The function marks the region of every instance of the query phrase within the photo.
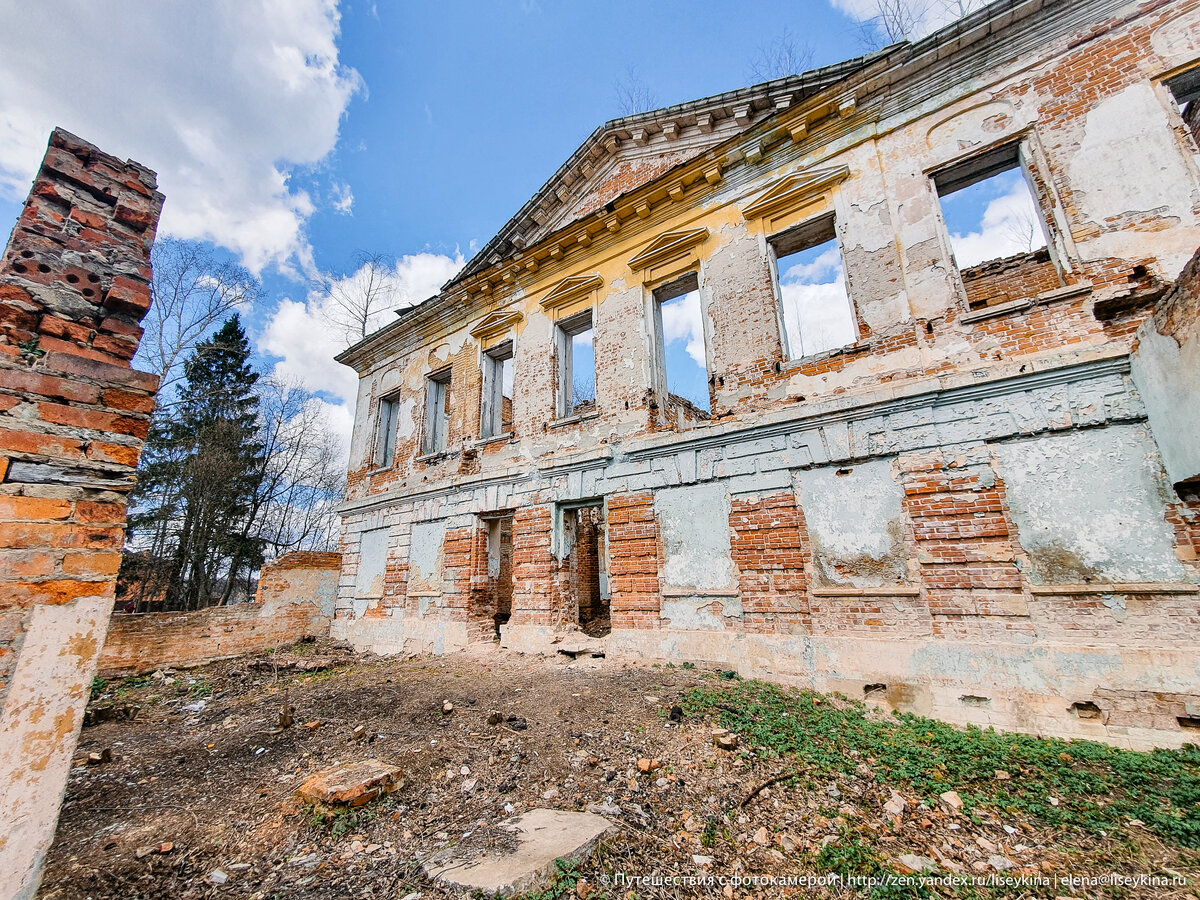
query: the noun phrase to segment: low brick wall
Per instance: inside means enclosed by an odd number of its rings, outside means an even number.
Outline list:
[[[166,666],[183,667],[287,645],[307,636],[326,636],[329,632],[341,562],[339,553],[297,552],[282,557],[262,568],[255,602],[196,611],[141,614],[113,614],[98,669],[101,676],[140,675]]]

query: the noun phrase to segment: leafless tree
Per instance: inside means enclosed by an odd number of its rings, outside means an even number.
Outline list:
[[[1016,215],[1008,219],[1004,226],[1005,235],[1012,240],[1014,244],[1020,248],[1018,252],[1027,253],[1044,245],[1045,241],[1043,230],[1034,208],[1023,207]]]
[[[335,328],[346,344],[352,344],[364,338],[372,331],[377,317],[393,306],[396,290],[394,262],[384,254],[360,252],[355,257],[355,268],[352,274],[328,283],[329,302],[325,305],[326,318],[331,327]]]
[[[755,56],[748,65],[748,77],[755,82],[763,82],[801,73],[811,65],[814,54],[812,46],[795,38],[791,30],[785,27],[770,41],[759,46]]]
[[[658,98],[645,82],[641,78],[636,68],[631,66],[626,69],[625,75],[614,83],[614,91],[616,95],[618,112],[622,117],[632,115],[654,109],[658,104]]]
[[[159,403],[169,403],[173,394],[171,389],[182,377],[182,360],[213,328],[237,308],[252,304],[262,295],[258,283],[248,271],[231,262],[219,260],[211,249],[199,242],[160,237],[155,242],[152,252],[152,305],[141,325],[146,330],[139,346],[138,363],[160,377]]]
[[[263,447],[259,470],[254,475],[255,491],[241,526],[243,531],[235,545],[259,549],[262,558],[268,559],[293,550],[336,550],[338,535],[336,505],[344,495],[345,477],[335,439],[328,422],[312,394],[296,384],[276,379],[263,379],[258,387],[258,439]],[[243,561],[234,558],[229,571],[246,573],[241,584],[228,577],[221,601],[223,605],[240,590],[250,597],[255,566],[238,565]]]
[[[962,17],[984,6],[987,0],[873,0],[871,14],[861,20],[861,39],[868,49],[877,49],[896,42],[918,39],[939,25]]]

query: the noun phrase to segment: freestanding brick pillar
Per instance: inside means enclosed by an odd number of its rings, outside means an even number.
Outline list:
[[[107,629],[124,538],[127,500],[155,401],[157,378],[130,368],[143,330],[138,324],[150,306],[150,251],[163,201],[153,172],[136,163],[120,161],[62,130],[56,130],[0,264],[0,798],[0,897],[33,898],[54,830],[91,683]]]

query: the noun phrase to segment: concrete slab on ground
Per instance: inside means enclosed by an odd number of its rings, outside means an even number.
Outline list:
[[[555,871],[555,861],[559,859],[577,862],[587,858],[601,838],[615,830],[613,823],[601,816],[590,813],[547,809],[533,809],[500,825],[510,833],[516,842],[509,849],[456,847],[430,858],[422,865],[428,876],[447,885],[466,890],[477,890],[489,895],[509,895],[543,888]]]

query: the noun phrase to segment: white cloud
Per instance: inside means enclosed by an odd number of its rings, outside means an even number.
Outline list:
[[[330,293],[338,286],[351,289],[366,277],[365,266],[350,275],[325,283],[323,290],[311,291],[303,302],[284,298],[268,321],[258,343],[261,351],[278,359],[273,371],[274,377],[298,384],[311,390],[325,392],[346,405],[338,415],[348,434],[357,391],[358,376],[350,369],[334,361],[334,356],[348,345],[341,331],[330,323],[339,317]],[[440,287],[462,267],[464,260],[460,254],[453,257],[431,253],[420,253],[399,258],[385,278],[393,301],[371,318],[369,330],[375,330],[393,319],[396,309],[414,305],[437,293]]]
[[[315,396],[309,402],[316,412],[319,419],[323,419],[328,428],[329,434],[336,439],[339,463],[343,471],[348,467],[350,445],[353,427],[353,407],[342,402],[334,403]]]
[[[332,206],[339,214],[346,215],[351,215],[353,206],[354,198],[353,192],[348,184],[338,182],[334,182],[331,188],[332,202]]]
[[[999,259],[1040,248],[1046,245],[1045,236],[1035,202],[1024,179],[1014,173],[1011,186],[1006,193],[989,201],[980,218],[979,230],[963,234],[951,233],[951,242],[956,263],[964,268],[989,260]]]
[[[362,82],[356,71],[341,64],[338,57],[339,16],[335,0],[225,0],[211,3],[129,4],[114,0],[47,2],[5,5],[0,26],[0,191],[16,200],[25,196],[53,126],[62,126],[112,154],[135,159],[155,170],[167,199],[161,227],[164,234],[208,240],[233,250],[256,275],[269,265],[313,271],[312,255],[303,227],[316,208],[308,193],[288,183],[293,174],[321,165],[336,147],[341,119]]]
[[[678,340],[686,341],[685,350],[694,362],[704,370],[706,361],[699,291],[693,291],[662,304],[661,311],[664,344],[670,344]]]
[[[907,37],[912,40],[917,40],[961,17],[982,7],[988,0],[903,0],[896,2],[881,0],[829,0],[832,6],[858,23],[880,23],[884,9],[888,10],[895,24],[889,29],[880,29],[886,39],[889,30],[900,40],[898,32],[908,32]]]
[[[856,338],[856,330],[847,294],[840,252],[836,241],[830,241],[828,247],[809,262],[805,261],[810,254],[804,252],[779,260],[780,286],[789,354],[794,358],[813,355],[853,343]]]

